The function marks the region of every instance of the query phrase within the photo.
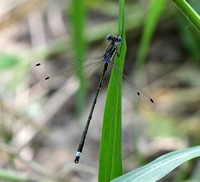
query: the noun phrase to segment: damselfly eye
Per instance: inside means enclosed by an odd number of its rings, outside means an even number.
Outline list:
[[[117,38],[118,43],[121,43],[122,42],[122,38],[120,37]]]
[[[111,35],[109,35],[105,38],[109,41],[111,40]]]

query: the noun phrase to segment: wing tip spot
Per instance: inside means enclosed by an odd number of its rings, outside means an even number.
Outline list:
[[[137,95],[140,96],[140,92],[137,92]]]
[[[49,78],[50,77],[46,77],[45,80],[48,80]]]
[[[153,99],[150,99],[151,102],[154,103]]]
[[[38,63],[37,62],[36,66],[40,66],[42,64]]]

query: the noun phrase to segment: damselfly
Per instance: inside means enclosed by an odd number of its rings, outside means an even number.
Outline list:
[[[70,62],[60,61],[44,61],[36,64],[33,69],[35,72],[39,72],[43,77],[41,84],[42,87],[46,89],[53,89],[57,88],[61,86],[69,80],[73,75],[73,73],[79,71],[83,69],[85,70],[99,64],[102,64],[102,60],[104,62],[104,66],[103,70],[97,89],[89,115],[82,135],[76,155],[74,162],[77,164],[81,156],[87,133],[96,103],[98,96],[100,90],[108,67],[109,65],[117,71],[118,75],[116,79],[118,81],[120,81],[120,78],[123,78],[123,83],[122,90],[123,96],[135,104],[138,104],[145,109],[151,111],[155,109],[155,105],[153,99],[151,98],[144,92],[135,84],[129,81],[126,77],[115,64],[114,61],[115,57],[118,56],[117,48],[118,44],[122,42],[122,39],[123,38],[109,35],[108,34],[107,39],[110,43],[105,51],[104,55],[98,57],[90,58],[85,62],[81,64],[77,63],[82,60],[77,59]]]

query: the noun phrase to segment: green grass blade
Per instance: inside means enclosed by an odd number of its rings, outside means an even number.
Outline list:
[[[152,162],[142,167],[132,171],[120,177],[113,180],[112,182],[125,182],[129,181],[134,182],[154,182],[162,178],[174,169],[183,163],[193,158],[198,157],[200,156],[200,146],[196,146],[198,147],[194,147],[182,150],[169,153],[158,158]]]
[[[99,166],[99,182],[107,182],[123,174],[122,165],[121,140],[121,84],[117,85],[115,84],[115,80],[117,76],[117,72],[113,69],[110,80],[107,95],[105,108],[104,112],[103,125],[101,143],[100,147]],[[124,0],[119,0],[119,36],[121,36],[123,41],[118,47],[118,52],[120,53],[120,57],[116,57],[115,62],[119,69],[123,71],[123,67],[126,53],[126,46],[124,26]]]
[[[85,32],[86,16],[85,1],[73,0],[71,5],[72,11],[71,17],[72,31],[72,39],[73,45],[75,52],[75,57],[78,58],[84,58],[86,53],[86,41],[84,38]],[[78,92],[77,101],[77,109],[79,116],[81,115],[84,107],[86,91],[85,80],[85,75],[83,71],[81,70],[79,70],[76,74],[80,81],[80,87]],[[77,63],[80,64],[81,64],[81,62]]]
[[[145,61],[147,54],[147,53],[149,46],[151,40],[156,27],[158,22],[160,18],[160,16],[165,6],[167,1],[165,0],[151,0],[150,3],[150,8],[149,12],[147,16],[146,24],[144,28],[142,38],[139,49],[136,65],[137,70],[138,69],[142,67]]]
[[[177,7],[188,20],[193,24],[196,29],[200,32],[200,17],[196,11],[195,13],[195,10],[184,0],[173,0],[174,3]]]

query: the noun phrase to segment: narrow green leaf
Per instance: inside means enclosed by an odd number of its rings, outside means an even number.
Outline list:
[[[160,16],[164,8],[167,1],[165,0],[152,0],[150,1],[150,5],[149,14],[148,12],[146,23],[143,32],[142,39],[140,45],[137,59],[136,68],[141,68],[143,65],[145,61],[147,54],[147,53],[149,46],[151,40],[156,27],[160,18],[161,18]]]
[[[169,153],[158,158],[152,162],[142,167],[132,171],[120,177],[113,180],[112,182],[148,182],[154,182],[162,178],[174,169],[183,163],[193,158],[198,157],[200,156],[200,146],[196,146],[198,147],[194,147],[182,150]]]
[[[123,174],[122,166],[122,162],[121,141],[121,82],[117,85],[115,84],[117,75],[117,71],[113,69],[111,76],[107,94],[106,104],[105,106],[103,122],[102,136],[100,148],[99,171],[99,182],[107,182]],[[126,53],[126,45],[124,25],[124,0],[119,0],[119,34],[122,38],[122,43],[118,47],[118,52],[120,56],[116,56],[115,63],[122,72]]]
[[[174,3],[177,7],[188,20],[193,24],[196,29],[200,32],[200,17],[196,11],[184,0],[173,0]]]

